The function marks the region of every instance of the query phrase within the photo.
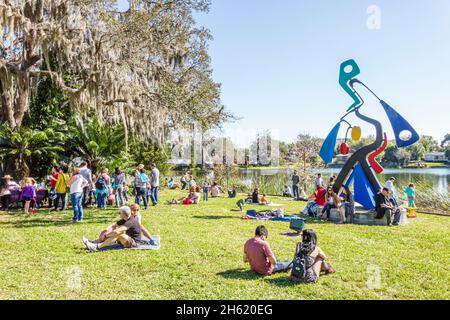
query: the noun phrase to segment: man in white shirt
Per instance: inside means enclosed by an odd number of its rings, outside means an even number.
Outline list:
[[[391,177],[387,182],[386,180],[385,187],[388,189],[391,196],[391,200],[392,200],[394,205],[397,206],[397,194],[396,189],[394,184],[396,180],[396,178],[395,177]]]

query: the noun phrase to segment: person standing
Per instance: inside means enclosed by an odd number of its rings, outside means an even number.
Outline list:
[[[295,199],[299,199],[300,195],[299,192],[300,178],[298,174],[297,170],[294,170],[294,172],[292,178],[292,188],[293,196]]]
[[[394,206],[398,206],[397,198],[397,194],[396,189],[394,184],[396,180],[396,178],[395,177],[391,177],[387,182],[386,180],[385,186],[389,191],[391,201]]]
[[[323,186],[323,182],[322,175],[320,173],[317,176],[316,180],[315,178],[315,184],[316,190],[319,186]]]
[[[118,166],[116,169],[115,167],[115,172],[112,185],[113,185],[113,189],[115,196],[115,201],[116,207],[120,207],[124,206],[123,187],[125,181],[125,177],[120,168]]]
[[[145,210],[149,209],[148,208],[147,187],[149,179],[147,175],[145,173],[144,165],[140,164],[137,169],[135,173],[135,178],[134,182],[136,198],[135,201],[136,204],[140,205],[140,199],[142,198],[144,205]]]
[[[203,199],[204,201],[208,201],[208,197],[211,186],[210,182],[209,182],[208,178],[205,178],[204,182],[203,183]]]
[[[180,183],[181,181],[182,186],[181,190],[186,190],[187,184],[187,174],[184,174],[181,178]]]
[[[150,196],[153,206],[156,206],[158,203],[159,180],[160,174],[160,173],[155,163],[150,164],[151,172],[151,183]]]
[[[93,182],[92,172],[87,166],[87,162],[83,161],[80,166],[79,170],[82,177],[88,181],[88,184],[83,188],[83,192],[82,203],[85,208],[91,201],[90,196],[91,198],[91,190]]]
[[[55,201],[56,197],[56,193],[55,188],[59,173],[59,167],[57,166],[53,166],[52,169],[52,173],[49,177],[50,181],[49,203],[49,208],[52,208],[53,206],[53,201]]]
[[[95,185],[96,190],[96,194],[97,204],[98,209],[106,209],[107,207],[107,200],[109,196],[110,192],[109,194],[108,181],[109,177],[105,171],[104,169],[102,173],[98,175]]]
[[[85,187],[89,185],[87,178],[86,180],[82,174],[81,176],[81,168],[74,168],[73,174],[68,183],[70,190],[70,198],[74,214],[72,222],[75,223],[82,221],[83,217],[83,196]]]
[[[54,204],[54,210],[57,210],[59,201],[61,201],[61,211],[66,210],[67,206],[67,187],[69,180],[68,169],[67,165],[59,168],[59,173],[55,186],[56,196],[57,194]]]

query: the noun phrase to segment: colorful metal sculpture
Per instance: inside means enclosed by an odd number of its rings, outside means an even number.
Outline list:
[[[387,145],[387,134],[383,132],[381,122],[360,113],[360,109],[364,105],[364,101],[359,93],[355,88],[355,84],[360,84],[378,99],[386,113],[391,123],[395,135],[397,146],[401,148],[406,147],[413,144],[419,140],[419,136],[410,124],[397,112],[390,106],[382,100],[368,87],[362,82],[355,78],[360,72],[360,68],[354,60],[348,60],[341,64],[340,71],[339,82],[343,89],[347,92],[354,102],[347,110],[347,112],[340,120],[330,133],[323,144],[320,155],[327,164],[331,164],[340,128],[343,122],[349,126],[347,130],[344,143],[339,147],[343,154],[348,152],[346,147],[347,137],[349,130],[353,130],[351,135],[353,140],[359,140],[361,135],[360,127],[352,126],[346,119],[349,115],[354,113],[358,118],[374,126],[376,133],[374,142],[359,149],[354,151],[353,155],[348,159],[337,178],[333,187],[335,193],[339,194],[343,185],[349,186],[353,181],[354,187],[355,201],[361,204],[367,209],[375,209],[375,204],[376,194],[380,191],[381,185],[376,175],[382,173],[384,168],[374,159],[386,149]]]

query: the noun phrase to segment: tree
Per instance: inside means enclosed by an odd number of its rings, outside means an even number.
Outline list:
[[[19,178],[23,178],[38,173],[41,168],[29,166],[32,163],[44,158],[50,164],[59,158],[59,153],[63,152],[64,138],[64,134],[51,128],[44,130],[39,130],[23,128],[14,131],[7,125],[4,124],[0,126],[0,158],[4,163],[8,163],[7,159],[12,159],[10,163],[14,164],[14,168],[8,168]]]
[[[445,147],[450,141],[450,133],[446,134],[442,142],[441,143],[441,147]]]
[[[109,167],[111,163],[120,158],[126,150],[125,149],[124,131],[122,127],[116,127],[102,126],[97,118],[95,116],[85,119],[74,119],[69,125],[69,135],[66,150],[72,157],[80,157],[89,163],[94,173],[102,167]]]
[[[24,117],[29,108],[30,95],[38,79],[50,78],[67,97],[73,109],[84,115],[95,113],[101,124],[123,124],[126,138],[130,131],[162,145],[168,129],[184,126],[194,118],[202,121],[204,126],[214,127],[231,117],[220,103],[220,86],[212,81],[209,57],[207,53],[207,43],[211,36],[207,30],[195,28],[193,11],[208,11],[209,1],[204,0],[154,1],[132,1],[131,9],[124,13],[115,12],[113,1],[85,0],[30,0],[26,1],[1,1],[0,6],[0,24],[2,31],[0,46],[0,69],[1,123],[6,122],[12,130],[22,125]]]
[[[320,151],[323,141],[321,138],[314,137],[309,134],[299,134],[294,144],[293,150],[296,158],[300,165],[300,173],[303,177],[306,188],[306,181],[313,176],[315,170],[319,168],[323,167],[323,162],[318,155]]]

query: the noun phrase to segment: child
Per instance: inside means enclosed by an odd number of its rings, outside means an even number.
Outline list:
[[[29,214],[30,205],[33,200],[33,206],[36,198],[36,190],[35,185],[36,181],[32,178],[27,178],[26,177],[24,186],[22,190],[22,196],[24,203],[24,212],[25,214]],[[33,208],[33,213],[35,213],[34,209]]]
[[[412,208],[416,208],[415,201],[416,197],[415,196],[415,185],[411,183],[408,187],[405,188],[403,192],[407,195],[408,199],[408,207]]]
[[[259,202],[263,205],[267,205],[268,204],[268,200],[266,194],[263,194],[262,198],[261,196],[261,201]]]

